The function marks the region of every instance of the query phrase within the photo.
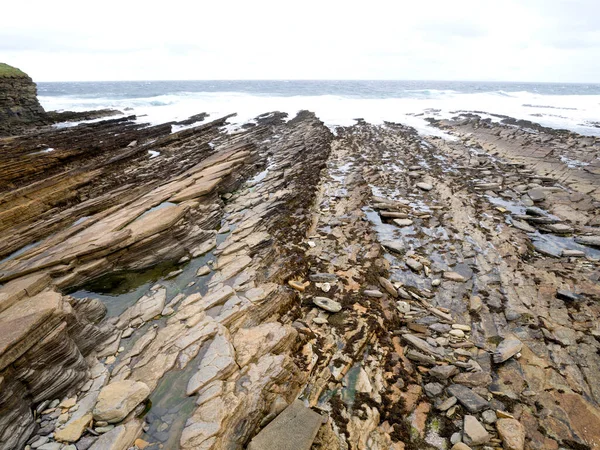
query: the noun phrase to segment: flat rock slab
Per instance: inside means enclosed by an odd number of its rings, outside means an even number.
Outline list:
[[[484,409],[489,407],[489,403],[483,398],[469,388],[463,385],[453,384],[448,387],[447,390],[449,394],[457,398],[458,400],[469,412],[474,413],[481,411]]]
[[[253,438],[248,447],[248,450],[310,450],[313,442],[322,423],[322,416],[307,407],[300,401],[296,400],[263,429],[260,433]]]
[[[341,311],[342,307],[340,303],[325,297],[313,297],[313,303],[319,307],[327,311],[334,313]]]

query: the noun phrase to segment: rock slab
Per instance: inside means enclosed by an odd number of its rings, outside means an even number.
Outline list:
[[[296,400],[289,406],[253,438],[248,447],[248,450],[310,450],[311,446],[322,423],[322,416],[305,406],[300,400]]]

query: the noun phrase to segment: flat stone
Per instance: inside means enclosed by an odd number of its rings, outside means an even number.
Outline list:
[[[92,419],[92,413],[88,413],[83,416],[77,419],[71,421],[66,424],[64,428],[56,430],[54,435],[54,439],[58,441],[65,442],[75,442],[79,440],[87,426],[89,425]]]
[[[453,329],[449,331],[449,334],[455,337],[462,338],[466,335],[465,334],[462,330],[457,329]]]
[[[94,420],[105,421],[111,423],[118,422],[122,420],[150,395],[150,390],[145,383],[137,381],[125,380],[111,383],[104,387],[100,392],[93,413]]]
[[[516,339],[505,339],[500,343],[496,349],[493,354],[493,359],[494,363],[498,364],[503,362],[520,352],[522,348],[522,344],[520,340]]]
[[[489,386],[492,382],[492,378],[490,374],[482,371],[476,372],[464,372],[457,375],[452,379],[455,383],[464,385],[472,387],[485,387]]]
[[[398,293],[391,281],[384,277],[380,276],[378,279],[381,285],[392,297],[396,298],[398,297]]]
[[[575,242],[585,245],[595,247],[600,247],[600,235],[595,235],[593,236],[580,236],[576,238],[575,237]]]
[[[469,300],[469,310],[470,312],[475,313],[479,312],[482,308],[482,301],[480,297],[478,296],[471,296]]]
[[[334,313],[340,312],[342,308],[341,304],[331,299],[324,297],[313,297],[313,303],[319,307],[327,311]]]
[[[496,421],[496,426],[498,433],[504,444],[504,448],[508,450],[523,450],[525,445],[525,430],[522,424],[515,419],[503,418]]]
[[[423,264],[416,260],[412,258],[407,258],[405,262],[406,265],[412,270],[416,272],[420,272],[423,268]]]
[[[196,275],[198,277],[204,276],[209,274],[211,271],[210,267],[208,265],[204,265],[197,270]]]
[[[404,314],[406,314],[410,312],[411,311],[410,304],[404,301],[398,301],[396,304],[399,311],[400,312]]]
[[[457,442],[456,445],[455,443],[451,449],[452,450],[473,450],[469,446],[461,442]]]
[[[123,450],[129,448],[142,431],[143,421],[136,419],[118,426],[106,433],[100,436],[90,448],[90,450]]]
[[[492,424],[496,422],[497,418],[496,412],[493,410],[485,410],[487,411],[483,411],[482,416],[483,420],[488,424]]]
[[[430,191],[433,189],[433,185],[424,182],[420,182],[415,185],[420,189],[426,191]]]
[[[413,224],[413,221],[409,219],[395,219],[393,220],[394,224],[395,224],[400,227],[404,227],[409,226]]]
[[[383,297],[384,295],[381,291],[377,290],[366,290],[362,292],[364,293],[363,294],[368,297],[379,298]]]
[[[532,233],[536,232],[536,228],[528,224],[527,222],[516,219],[512,219],[512,225],[513,227],[528,233]]]
[[[586,255],[587,254],[583,251],[577,250],[563,249],[562,252],[562,256],[565,257],[585,257]]]
[[[457,397],[451,396],[437,406],[437,409],[441,411],[445,411],[456,405],[457,401]]]
[[[304,292],[306,287],[305,286],[304,284],[297,281],[291,280],[289,282],[288,280],[288,285],[294,289],[300,292]]]
[[[583,296],[580,295],[567,290],[558,290],[556,294],[556,297],[560,299],[568,302],[572,302],[579,301],[583,300]]]
[[[396,240],[386,240],[381,242],[381,245],[388,250],[397,253],[404,253],[406,250],[406,248],[403,242],[404,241]]]
[[[546,199],[546,195],[544,191],[538,188],[533,188],[535,189],[530,189],[527,193],[528,195],[531,199],[535,203],[544,201]]]
[[[456,366],[452,365],[440,365],[442,366],[437,366],[429,370],[429,375],[433,376],[439,380],[447,380],[452,377],[458,374],[460,370]]]
[[[335,283],[339,277],[335,274],[329,273],[314,273],[309,275],[309,277],[310,281],[323,283],[324,282]]]
[[[443,278],[451,281],[460,282],[465,282],[468,280],[463,276],[459,274],[460,273],[449,271],[451,272],[444,272],[443,274]]]
[[[469,388],[465,386],[457,384],[453,384],[448,387],[447,390],[450,395],[455,396],[458,400],[468,411],[472,413],[476,413],[484,409],[489,407],[489,403],[484,399]]]
[[[296,400],[281,413],[252,439],[247,450],[310,450],[314,440],[321,425],[323,423],[321,415],[308,408],[307,409],[300,400]]]
[[[427,395],[431,397],[436,397],[442,394],[444,387],[439,383],[428,383],[423,386],[423,387]]]
[[[465,443],[471,446],[475,446],[482,445],[488,442],[491,437],[483,425],[478,421],[476,417],[469,415],[465,415],[463,425],[463,439]]]

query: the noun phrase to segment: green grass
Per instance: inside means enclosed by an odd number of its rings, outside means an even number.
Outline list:
[[[4,63],[0,63],[0,77],[25,77],[28,75],[27,74],[20,70]]]

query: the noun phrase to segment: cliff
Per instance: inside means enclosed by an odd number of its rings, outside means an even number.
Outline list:
[[[0,63],[0,134],[10,134],[23,125],[30,124],[39,124],[44,123],[47,115],[37,99],[37,87],[30,77],[25,73],[18,69],[4,63]]]

